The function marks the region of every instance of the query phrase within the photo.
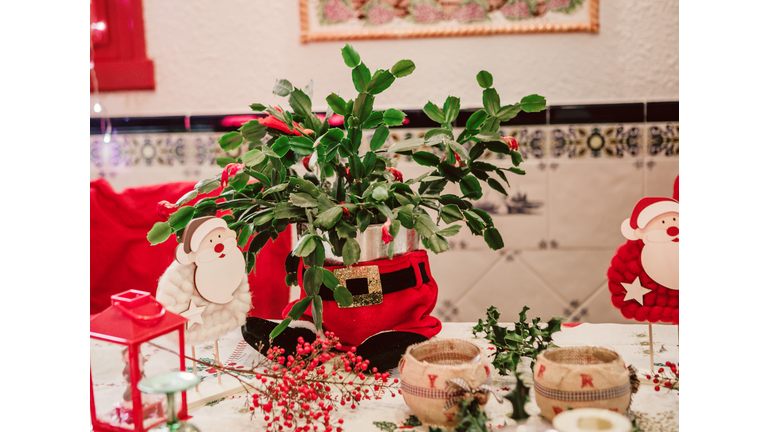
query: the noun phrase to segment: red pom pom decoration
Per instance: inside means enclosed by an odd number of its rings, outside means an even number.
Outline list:
[[[629,240],[618,249],[611,262],[611,266],[607,272],[609,290],[611,294],[611,300],[614,306],[619,309],[624,317],[642,322],[646,321],[650,323],[663,322],[679,325],[679,290],[670,289],[653,281],[642,268],[640,257],[644,244],[641,240]],[[632,284],[639,276],[642,287],[652,290],[643,296],[643,305],[633,299],[624,300],[627,291],[621,283]]]

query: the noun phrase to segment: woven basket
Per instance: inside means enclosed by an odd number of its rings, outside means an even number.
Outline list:
[[[445,410],[446,402],[457,393],[446,390],[448,380],[461,379],[474,389],[489,381],[491,367],[481,349],[476,345],[468,341],[456,339],[436,339],[410,346],[400,362],[401,388],[404,400],[421,422],[427,424],[445,426],[453,426],[457,424],[456,414],[458,410],[458,404]],[[473,397],[466,393],[462,398]]]
[[[554,416],[569,409],[588,408],[601,408],[624,414],[629,407],[631,393],[630,374],[620,356],[615,352],[606,348],[582,346],[550,349],[539,355],[534,368],[534,381],[535,399],[543,416],[551,421]]]

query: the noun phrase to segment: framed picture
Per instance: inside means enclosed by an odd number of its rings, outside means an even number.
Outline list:
[[[301,42],[362,39],[405,38],[459,36],[546,32],[599,32],[599,0],[300,0],[301,26]]]

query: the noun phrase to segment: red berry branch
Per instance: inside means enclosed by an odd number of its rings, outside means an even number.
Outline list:
[[[668,361],[667,360],[666,365],[670,372],[668,375],[664,367],[659,368],[658,373],[653,374],[652,378],[650,374],[646,374],[646,378],[653,381],[655,391],[660,391],[662,385],[663,386],[670,390],[675,389],[679,390],[679,363],[675,364]]]
[[[375,368],[368,370],[369,361],[355,354],[355,347],[346,352],[340,352],[341,346],[337,337],[331,332],[325,332],[325,338],[316,340],[310,344],[299,337],[295,356],[284,356],[285,350],[279,347],[271,348],[251,370],[231,368],[194,360],[199,363],[212,367],[238,379],[250,397],[247,402],[254,418],[260,410],[266,425],[266,431],[307,431],[342,432],[343,419],[337,419],[334,425],[330,417],[330,412],[348,404],[354,410],[363,400],[380,399],[386,395],[396,396],[398,379],[391,380],[388,372],[381,373]],[[255,375],[255,380],[249,383],[237,375],[243,373]]]

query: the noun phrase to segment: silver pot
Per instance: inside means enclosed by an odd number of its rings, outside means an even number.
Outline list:
[[[381,231],[383,224],[370,224],[364,233],[359,232],[355,238],[361,249],[360,262],[372,261],[377,259],[388,258],[388,252],[389,244],[384,244],[382,240],[382,233]],[[402,255],[419,249],[420,245],[420,241],[419,236],[414,229],[408,229],[401,227],[397,235],[392,242],[394,242],[394,256]],[[323,242],[326,257],[324,261],[324,265],[329,266],[343,265],[343,257],[334,255],[330,243]],[[306,224],[297,224],[297,238],[300,238],[306,230]],[[327,237],[323,232],[323,237]]]

